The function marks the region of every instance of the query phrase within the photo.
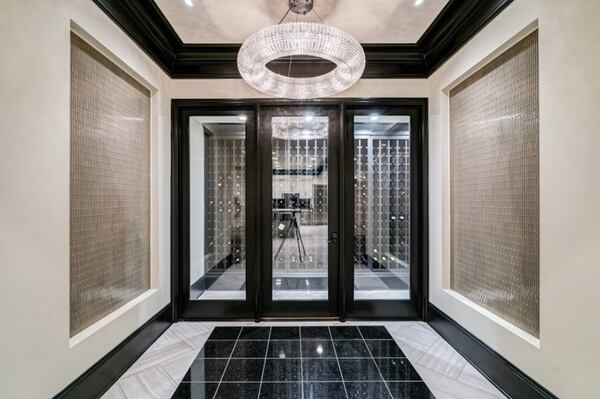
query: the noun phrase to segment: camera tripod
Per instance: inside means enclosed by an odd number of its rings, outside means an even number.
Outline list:
[[[301,234],[298,222],[296,218],[296,213],[301,211],[296,209],[292,209],[288,212],[291,212],[291,218],[288,225],[285,229],[282,241],[274,257],[275,260],[281,251],[284,244],[290,232],[293,228],[296,237],[300,262],[304,262],[303,261],[302,253],[306,257],[306,253]]]

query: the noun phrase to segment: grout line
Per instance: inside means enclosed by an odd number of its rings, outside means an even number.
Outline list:
[[[167,370],[164,370],[163,366],[159,364],[157,367],[158,371],[159,370],[166,375],[167,379],[171,381],[175,386],[177,389],[177,382],[165,371]]]
[[[284,359],[297,360],[295,359],[314,360],[328,360],[335,359],[335,356],[316,356],[314,357],[287,357]],[[409,359],[405,356],[379,356],[375,359]],[[229,357],[218,358],[220,357],[205,357],[203,358],[196,358],[193,360],[200,360],[204,359],[209,360],[225,360]],[[344,359],[371,359],[371,356],[350,356],[348,357],[344,357]],[[264,359],[261,357],[237,357],[233,359],[237,359],[242,360],[255,359]],[[268,359],[282,360],[280,358],[276,357],[265,357]],[[134,375],[138,373],[132,374]]]
[[[297,381],[263,380],[263,383],[284,384],[298,384],[301,382]],[[345,380],[345,382],[350,383],[381,383],[381,380]],[[258,384],[260,381],[228,381],[224,384]],[[340,383],[340,380],[308,380],[307,383]],[[218,381],[182,381],[181,384],[192,384],[209,383],[214,384],[218,383]],[[390,380],[390,382],[425,383],[423,380]],[[470,387],[474,387],[471,384]]]
[[[128,399],[127,395],[126,395],[125,391],[120,384],[120,382],[118,381],[114,384],[116,385],[118,390],[121,392],[123,397],[127,399]]]
[[[438,343],[441,338],[439,338],[433,342],[421,355],[418,359],[415,359],[415,364],[414,362],[415,367],[417,365],[430,369],[429,367],[424,366],[418,363],[425,357],[425,355],[429,353],[429,351],[433,348],[436,343]]]
[[[318,340],[323,340],[330,339],[334,341],[362,341],[362,338],[339,338],[335,339],[331,338],[304,338],[303,340],[307,341]],[[279,338],[275,339],[270,339],[269,341],[296,341],[301,339],[291,338]],[[245,342],[257,342],[266,341],[268,340],[262,339],[241,339],[238,341]],[[393,341],[393,338],[379,338],[377,339],[367,339],[370,341]],[[224,342],[225,341],[237,341],[230,339],[211,339],[210,341]],[[272,326],[264,326],[264,328],[269,328]],[[308,327],[313,327],[312,325]]]
[[[454,379],[457,380],[459,379],[467,365],[468,364],[469,364],[467,360],[461,355],[461,357],[465,362],[462,367],[458,374],[457,375]]]
[[[263,367],[261,375],[261,377],[258,394],[257,398],[260,398],[260,393],[261,393],[264,375],[264,371],[266,366],[266,364],[269,348],[270,337],[272,329],[273,328],[269,327],[269,334],[265,351],[265,355],[263,363]]]
[[[301,338],[302,330],[300,326],[298,327],[299,333],[299,337],[298,341],[300,349],[300,359],[301,379],[300,381],[301,385],[301,399],[304,399],[304,382],[303,367],[302,346],[302,340]]]
[[[384,379],[382,374],[377,363],[370,350],[363,335],[362,336],[362,332],[359,327],[358,329],[359,333],[361,336],[363,340],[364,345],[367,347],[367,350],[371,356],[371,359],[375,365],[382,380],[391,398],[395,397],[392,394],[387,381]],[[387,330],[389,334],[389,332],[385,326],[382,327],[386,329]]]
[[[336,356],[336,361],[338,365],[338,369],[339,369],[342,382],[346,396],[346,398],[350,398],[349,397],[344,379],[339,360],[333,339],[329,326],[327,327],[330,337],[331,337],[332,345],[334,352]]]
[[[236,341],[232,349],[231,353],[223,371],[221,378],[213,395],[213,399],[215,399],[218,392],[223,379],[234,352],[238,341],[242,331],[243,327],[239,327],[240,329],[237,336]]]

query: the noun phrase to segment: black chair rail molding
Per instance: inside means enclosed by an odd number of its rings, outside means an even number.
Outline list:
[[[220,78],[240,78],[237,66],[237,55],[241,44],[198,44],[184,43],[153,0],[93,0],[97,5],[119,26],[172,78],[199,78],[203,79]],[[479,0],[473,1],[451,0],[416,43],[382,44],[363,44],[366,57],[366,66],[362,78],[426,78],[430,75],[465,44],[490,21],[512,2],[512,0]],[[312,71],[321,67],[327,67],[326,62],[311,60],[305,63],[305,68],[298,67],[291,76],[302,76],[307,73],[304,69]]]
[[[557,399],[559,398],[527,375],[494,350],[480,340],[435,306],[429,302],[427,323],[501,391],[508,397],[514,399]]]

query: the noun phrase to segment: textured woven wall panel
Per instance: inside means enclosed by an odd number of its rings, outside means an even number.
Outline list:
[[[70,170],[70,335],[74,335],[150,288],[150,92],[78,37],[71,35],[71,147]]]
[[[538,97],[538,43],[537,32],[528,36],[491,62],[450,92],[450,168],[451,190],[451,288],[531,334],[539,337],[539,120]]]

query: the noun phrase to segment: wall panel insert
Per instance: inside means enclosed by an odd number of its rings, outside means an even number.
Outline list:
[[[538,81],[538,37],[535,31],[450,91],[451,280],[451,288],[466,297],[534,336],[539,336],[539,116]]]
[[[70,178],[70,336],[76,334],[150,288],[150,91],[73,33],[71,39],[71,133]]]

